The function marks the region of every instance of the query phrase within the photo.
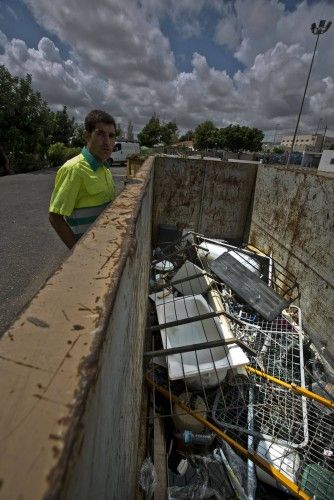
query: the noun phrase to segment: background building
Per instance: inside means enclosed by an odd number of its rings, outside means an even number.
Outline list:
[[[320,152],[324,149],[329,149],[334,143],[334,137],[325,137],[325,139],[323,134],[301,134],[296,136],[294,147],[294,151],[301,151],[299,152],[308,151]],[[292,141],[293,139],[293,135],[286,135],[282,137],[280,145],[285,149],[288,150],[291,148]]]

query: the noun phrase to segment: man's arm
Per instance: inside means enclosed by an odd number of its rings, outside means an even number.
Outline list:
[[[49,212],[49,220],[51,224],[59,236],[66,246],[70,249],[76,244],[76,240],[72,231],[64,219],[62,215],[53,212]]]

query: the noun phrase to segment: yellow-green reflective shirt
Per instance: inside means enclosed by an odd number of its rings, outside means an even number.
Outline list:
[[[115,186],[109,169],[103,164],[98,164],[85,147],[82,153],[66,162],[57,172],[55,182],[55,186],[51,198],[49,210],[51,212],[63,215],[71,228],[76,238],[79,239],[82,235],[95,220],[109,203],[115,199],[116,195]]]

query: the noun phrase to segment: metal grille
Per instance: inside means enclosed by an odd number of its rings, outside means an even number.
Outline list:
[[[300,498],[318,493],[323,498],[333,498],[334,446],[333,404],[324,405],[306,396],[303,349],[303,336],[300,309],[294,306],[289,307],[271,321],[267,321],[211,272],[209,247],[203,249],[203,245],[211,241],[193,233],[160,252],[152,264],[151,294],[152,304],[148,331],[151,335],[152,349],[144,354],[148,363],[148,379],[166,397],[166,403],[159,407],[159,414],[176,422],[185,417],[190,411],[193,419],[199,417],[204,428],[212,425],[244,453],[244,458],[252,459],[257,465],[257,475],[261,480],[275,485],[277,480]],[[298,287],[289,274],[271,258],[226,245],[227,251],[232,253],[269,285],[280,291],[290,301]],[[259,466],[261,461],[275,468],[274,480],[267,477]],[[288,286],[276,278],[289,275]],[[300,387],[302,392],[296,392],[295,386]],[[254,474],[254,468],[250,467],[249,474]]]

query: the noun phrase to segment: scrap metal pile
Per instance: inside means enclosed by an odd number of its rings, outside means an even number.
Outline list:
[[[145,352],[147,381],[153,390],[153,417],[164,417],[166,433],[168,473],[168,498],[261,498],[261,490],[268,488],[275,499],[287,492],[301,498],[334,499],[334,408],[332,387],[328,382],[315,353],[311,350],[302,328],[302,312],[291,303],[298,297],[298,287],[294,277],[271,257],[252,249],[234,247],[221,240],[212,240],[191,232],[172,244],[155,249],[150,284],[150,299],[151,309],[148,330],[152,347]]]

